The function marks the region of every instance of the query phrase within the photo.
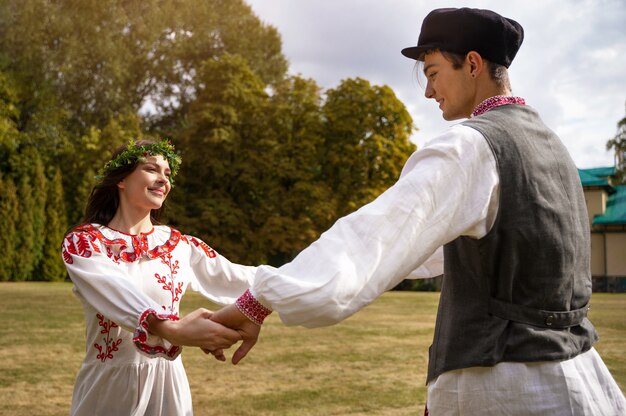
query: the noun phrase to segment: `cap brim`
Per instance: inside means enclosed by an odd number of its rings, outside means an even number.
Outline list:
[[[401,52],[405,57],[416,60],[420,60],[421,57],[424,52],[427,48],[414,46],[416,47],[410,47],[402,49]]]

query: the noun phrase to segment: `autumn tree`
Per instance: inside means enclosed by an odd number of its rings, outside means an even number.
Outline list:
[[[172,195],[171,221],[185,227],[186,231],[203,237],[226,255],[240,261],[251,261],[258,258],[258,237],[255,233],[272,207],[267,205],[267,178],[275,144],[267,128],[266,114],[268,99],[262,80],[254,74],[243,59],[237,56],[225,55],[220,61],[208,60],[197,75],[196,100],[180,105],[174,118],[185,122],[179,126],[167,126],[178,132],[177,139],[182,150],[183,164]]]
[[[259,232],[266,242],[266,250],[270,263],[280,265],[292,259],[295,255],[319,236],[336,217],[336,208],[333,202],[331,188],[322,176],[324,138],[323,133],[323,117],[321,109],[321,88],[312,80],[294,76],[287,78],[275,88],[270,99],[269,112],[269,127],[276,140],[276,147],[272,153],[271,180],[272,185],[268,201],[273,207],[272,212],[266,219]]]
[[[396,181],[407,158],[415,149],[415,145],[409,141],[413,128],[412,119],[405,107],[388,86],[373,86],[366,80],[358,78],[344,80],[337,88],[329,90],[323,109],[325,118],[324,133],[324,173],[327,183],[331,185],[337,201],[338,214],[342,216],[371,201]]]
[[[26,209],[15,211],[25,225],[24,235],[41,236],[42,198],[45,193],[46,236],[43,250],[57,250],[61,235],[46,232],[53,220],[65,226],[79,221],[96,173],[118,146],[147,132],[172,139],[185,160],[171,195],[166,219],[183,231],[200,236],[234,261],[250,263],[268,262],[278,265],[289,260],[337,219],[377,196],[397,179],[403,162],[414,147],[408,140],[412,127],[407,111],[387,86],[373,86],[363,79],[347,80],[325,94],[314,81],[286,75],[287,63],[281,51],[281,39],[275,28],[262,22],[243,0],[178,0],[168,1],[108,0],[94,1],[2,0],[0,8],[0,169],[6,189]],[[30,253],[44,279],[58,279],[63,273],[47,262],[52,252],[43,253],[36,238],[30,247],[25,240],[18,245],[22,253]],[[6,222],[6,229],[22,227]],[[40,173],[45,165],[47,182]]]

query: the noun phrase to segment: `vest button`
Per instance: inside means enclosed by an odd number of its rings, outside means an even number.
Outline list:
[[[551,326],[552,325],[554,320],[554,316],[552,315],[548,315],[545,320],[546,327],[547,326]]]

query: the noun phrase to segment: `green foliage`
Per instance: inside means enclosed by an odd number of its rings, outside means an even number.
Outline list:
[[[281,39],[275,28],[262,23],[243,0],[95,1],[4,0],[0,4],[0,172],[13,186],[19,201],[13,225],[5,219],[2,227],[20,229],[20,235],[12,237],[21,260],[14,279],[62,279],[64,274],[57,263],[61,229],[80,220],[88,196],[95,183],[93,175],[109,161],[114,149],[149,132],[172,138],[185,162],[171,196],[166,221],[185,232],[199,236],[232,260],[240,262],[281,264],[290,260],[340,216],[373,199],[396,180],[403,164],[414,147],[408,140],[413,125],[407,111],[387,86],[373,86],[363,79],[347,80],[325,96],[313,80],[285,76],[288,65],[281,51]]]
[[[248,261],[259,256],[254,247],[257,240],[255,234],[270,208],[263,204],[268,195],[265,180],[268,176],[271,152],[275,144],[268,132],[265,118],[257,116],[266,112],[268,97],[264,90],[264,84],[251,70],[243,59],[236,56],[227,55],[218,61],[208,60],[196,78],[197,84],[196,100],[182,105],[178,111],[178,119],[184,119],[184,125],[176,128],[184,162],[180,180],[172,195],[176,217],[171,219],[173,223],[184,225],[183,229],[205,239],[231,257]]]
[[[289,77],[276,87],[270,101],[270,129],[276,140],[274,151],[269,157],[273,159],[270,168],[272,172],[271,190],[269,194],[271,200],[266,202],[272,206],[272,212],[266,219],[259,232],[263,239],[270,263],[280,265],[290,260],[324,231],[330,223],[337,218],[330,187],[321,174],[322,167],[325,162],[322,158],[324,144],[320,89],[313,80],[306,80],[299,77]]]
[[[15,247],[16,243],[18,210],[19,210],[16,187],[11,177],[4,177],[0,172],[0,211],[3,217],[0,221],[0,259],[0,281],[7,281],[12,280],[12,274],[15,255]]]
[[[177,174],[181,161],[181,157],[177,154],[175,149],[171,142],[164,140],[154,143],[146,144],[138,146],[133,138],[131,139],[124,150],[114,158],[108,161],[98,173],[97,180],[101,180],[111,172],[123,166],[133,165],[139,161],[144,162],[147,155],[153,156],[160,155],[168,162],[171,172],[170,182],[173,184],[175,175]]]
[[[33,254],[34,244],[34,239],[41,237],[35,235],[35,231],[33,225],[34,200],[29,176],[22,175],[18,177],[17,186],[18,208],[17,222],[18,230],[15,240],[16,244],[12,276],[12,280],[19,281],[29,280],[35,267],[35,259]]]
[[[82,135],[92,126],[101,128],[119,114],[136,113],[148,97],[156,107],[168,108],[169,103],[186,101],[190,91],[186,85],[205,60],[218,58],[225,53],[234,53],[244,57],[266,83],[282,78],[287,66],[280,49],[280,39],[275,29],[262,24],[242,0],[187,0],[165,1],[90,0],[78,2],[71,0],[51,1],[43,0],[7,0],[0,3],[0,48],[9,67],[36,86],[45,85],[58,93],[61,109],[67,113],[72,132]],[[33,93],[31,103],[41,110]]]
[[[33,200],[33,211],[32,215],[34,236],[33,247],[33,261],[34,265],[38,265],[43,260],[43,251],[44,239],[40,237],[45,235],[47,231],[45,210],[47,193],[47,180],[45,176],[44,167],[39,154],[34,148],[30,148],[27,152],[31,161],[30,166],[31,170],[30,174],[32,182]]]
[[[19,281],[30,280],[37,265],[41,261],[43,253],[43,241],[42,237],[45,233],[45,217],[46,179],[42,162],[37,150],[31,146],[21,146],[19,149],[8,153],[6,174],[16,185],[17,211],[12,219],[16,224],[16,234],[13,240],[14,248],[13,262],[10,273],[12,280]]]
[[[412,120],[406,109],[388,86],[372,86],[368,81],[357,78],[345,80],[336,88],[328,91],[323,110],[325,117],[325,157],[324,174],[337,198],[338,215],[344,215],[369,202],[381,193],[398,179],[404,162],[415,149],[415,145],[409,141],[413,127]]]
[[[47,230],[44,241],[44,256],[41,265],[41,272],[38,276],[41,280],[50,281],[61,281],[65,279],[66,273],[65,268],[60,253],[61,244],[65,233],[67,229],[67,225],[64,213],[65,213],[61,172],[57,167],[52,177],[47,195],[46,208],[46,226]]]

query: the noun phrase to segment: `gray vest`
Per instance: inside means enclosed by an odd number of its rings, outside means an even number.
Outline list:
[[[503,105],[462,123],[479,131],[486,139],[494,154],[500,179],[499,209],[492,230],[482,239],[460,237],[444,246],[444,275],[433,343],[430,348],[427,382],[444,372],[474,366],[492,366],[502,361],[525,362],[561,360],[571,358],[589,349],[597,339],[595,329],[586,316],[591,290],[590,263],[590,233],[585,201],[577,170],[566,149],[557,136],[545,126],[535,110],[527,106]]]

